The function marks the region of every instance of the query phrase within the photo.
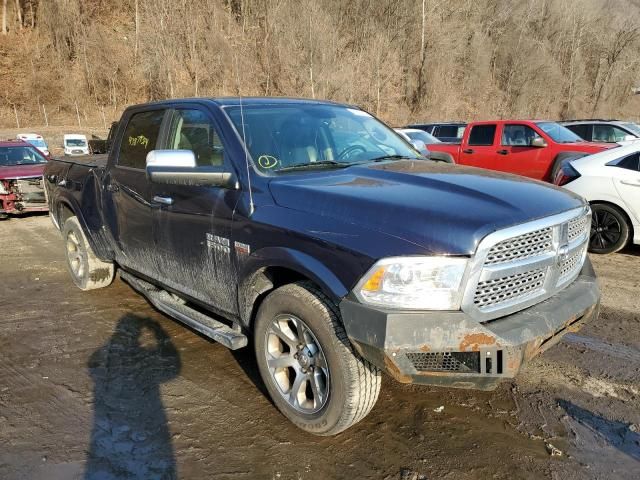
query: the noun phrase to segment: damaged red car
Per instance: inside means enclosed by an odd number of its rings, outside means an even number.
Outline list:
[[[0,141],[0,218],[7,218],[8,214],[20,214],[29,212],[48,211],[42,176],[47,160],[36,148],[25,142],[19,141]]]

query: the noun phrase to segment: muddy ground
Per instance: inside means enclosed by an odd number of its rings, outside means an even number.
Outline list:
[[[46,215],[0,221],[0,273],[0,479],[153,478],[225,479],[407,479],[550,478],[554,479],[637,478],[640,470],[640,249],[635,247],[617,255],[592,257],[604,288],[601,320],[585,327],[536,359],[517,379],[490,393],[399,385],[385,376],[381,397],[369,417],[333,439],[308,436],[284,419],[265,395],[250,348],[233,353],[162,315],[118,278],[110,288],[84,293],[74,287],[67,273],[60,239]]]

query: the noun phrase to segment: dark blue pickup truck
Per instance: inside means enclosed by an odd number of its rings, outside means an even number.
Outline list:
[[[248,98],[172,100],[129,107],[121,116],[109,156],[74,161],[49,161],[44,174],[52,220],[63,236],[71,278],[83,290],[109,286],[116,273],[163,312],[232,349],[245,347],[251,337],[261,375],[276,406],[301,429],[320,435],[336,434],[363,418],[377,402],[382,370],[400,382],[487,389],[517,374],[523,362],[557,342],[567,332],[598,316],[600,293],[586,253],[590,230],[590,209],[583,200],[557,188],[523,178],[426,160],[391,129],[358,107],[310,100]]]

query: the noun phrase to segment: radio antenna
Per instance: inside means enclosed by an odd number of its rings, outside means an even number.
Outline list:
[[[253,200],[251,181],[249,154],[246,138],[244,113],[243,110],[243,104],[240,84],[239,67],[237,54],[237,50],[234,54],[236,66],[236,75],[238,95],[239,101],[242,132],[243,145],[245,153],[245,162],[247,178],[247,184],[249,192],[249,217],[254,213],[255,208]]]

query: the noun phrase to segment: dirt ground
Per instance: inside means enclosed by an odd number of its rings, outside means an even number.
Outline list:
[[[296,429],[271,404],[259,379],[251,349],[232,352],[159,313],[120,279],[102,291],[82,292],[73,285],[66,270],[61,241],[46,214],[0,222],[0,272],[0,479],[150,478],[233,479],[428,479],[533,478],[572,479],[637,478],[640,470],[640,247],[616,255],[592,257],[603,287],[602,317],[535,359],[517,379],[490,393],[400,385],[385,376],[381,396],[368,418],[334,438],[316,438]]]

